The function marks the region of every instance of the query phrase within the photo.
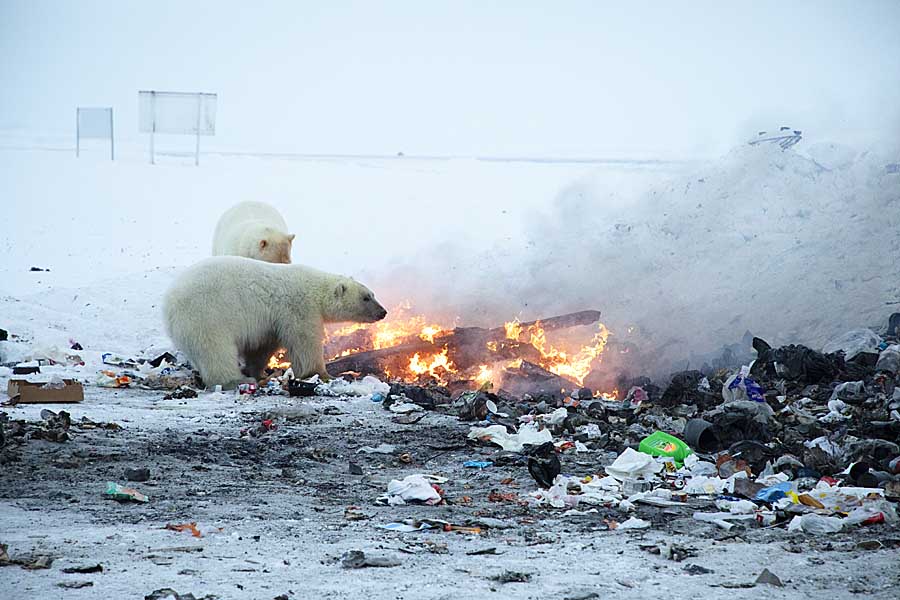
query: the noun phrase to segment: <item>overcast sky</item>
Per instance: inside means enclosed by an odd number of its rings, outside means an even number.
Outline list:
[[[76,106],[114,106],[119,135],[137,138],[137,89],[218,92],[217,142],[238,148],[302,152],[565,156],[716,154],[763,128],[786,124],[805,130],[808,139],[868,139],[878,134],[900,136],[900,2],[891,0],[850,2],[490,2],[388,1],[252,2],[0,0],[0,128],[70,133]]]

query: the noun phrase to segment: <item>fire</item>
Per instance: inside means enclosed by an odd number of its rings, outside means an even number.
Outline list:
[[[528,343],[534,347],[541,355],[540,365],[549,371],[563,377],[571,379],[582,385],[585,378],[592,370],[594,361],[600,357],[606,347],[610,331],[602,324],[599,325],[599,330],[588,344],[581,347],[579,351],[573,354],[568,353],[553,346],[548,340],[540,320],[524,329],[517,318],[504,324],[507,339],[519,341],[523,333],[528,334]]]
[[[493,381],[493,370],[486,365],[479,365],[479,372],[475,375],[475,380],[479,385],[489,382]]]
[[[546,370],[582,386],[586,378],[602,359],[610,333],[601,323],[588,343],[574,343],[571,337],[553,337],[552,343],[540,320],[526,325],[517,318],[505,323],[501,335],[486,342],[487,350],[496,357],[480,365],[467,362],[466,354],[457,355],[458,348],[446,344],[441,338],[453,335],[454,324],[439,321],[413,311],[410,302],[405,302],[391,310],[389,320],[371,324],[348,324],[326,330],[327,359],[331,360],[373,350],[386,349],[406,344],[417,345],[417,352],[399,353],[379,366],[381,374],[388,378],[414,382],[430,377],[442,384],[465,382],[481,385],[495,380],[505,368],[521,367],[523,357],[516,358],[517,349],[526,350],[525,359],[537,363]],[[279,351],[268,362],[269,369],[285,369],[291,366],[285,359],[285,351]],[[604,399],[615,399],[619,395],[617,391],[601,394]],[[422,344],[433,345],[433,349],[422,350]]]
[[[283,349],[278,351],[273,355],[270,358],[267,365],[267,368],[272,370],[279,369],[285,370],[291,367],[291,363],[286,360],[286,350]]]
[[[616,387],[612,392],[595,392],[593,395],[594,398],[600,398],[607,401],[614,401],[618,400],[619,395],[619,391]]]
[[[428,325],[423,327],[420,333],[419,332],[419,337],[423,340],[433,343],[435,335],[443,332],[444,330],[439,327],[435,325]]]
[[[506,332],[506,338],[512,340],[518,341],[520,336],[522,332],[522,326],[517,318],[510,322],[506,322],[504,325]]]
[[[372,346],[363,350],[375,350],[397,346],[411,338],[417,337],[423,340],[433,343],[435,338],[448,329],[433,321],[429,322],[424,315],[410,314],[411,307],[409,302],[404,302],[389,312],[391,319],[370,325],[360,324],[350,324],[327,332],[327,339],[335,339],[352,334],[363,329],[369,332]]]
[[[445,381],[445,373],[455,373],[457,370],[448,356],[448,348],[444,347],[440,353],[420,357],[419,353],[415,353],[409,362],[408,370],[413,374],[417,376],[421,376],[427,374],[433,377],[439,381]]]

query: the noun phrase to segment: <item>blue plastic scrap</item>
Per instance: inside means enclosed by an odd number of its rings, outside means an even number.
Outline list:
[[[793,488],[791,482],[783,482],[778,484],[759,490],[754,499],[756,501],[760,501],[768,503],[772,503],[782,498],[787,497],[787,492],[792,491]]]
[[[462,465],[467,468],[473,468],[482,469],[490,467],[493,465],[493,461],[479,461],[471,460],[466,462]]]

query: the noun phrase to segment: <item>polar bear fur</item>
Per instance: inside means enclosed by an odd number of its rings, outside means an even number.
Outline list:
[[[224,256],[205,259],[189,268],[175,279],[164,297],[164,318],[169,336],[199,372],[206,386],[220,385],[230,389],[239,383],[253,381],[261,375],[270,356],[283,347],[297,377],[304,378],[315,374],[328,378],[323,353],[324,324],[334,322],[375,322],[386,317],[386,311],[375,299],[371,290],[351,278],[319,271],[303,265],[273,264],[241,257]]]
[[[280,213],[274,207],[262,202],[242,202],[230,208],[220,217],[215,230],[213,242],[213,256],[228,255],[241,256],[272,263],[291,264],[292,242],[296,235],[287,233],[287,225]]]

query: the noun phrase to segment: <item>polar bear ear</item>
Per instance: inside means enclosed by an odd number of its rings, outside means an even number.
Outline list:
[[[261,239],[259,242],[259,247],[260,251],[265,250],[269,242],[265,239]]]
[[[335,297],[339,299],[345,295],[347,290],[347,286],[343,283],[339,283],[335,288],[334,293]]]

